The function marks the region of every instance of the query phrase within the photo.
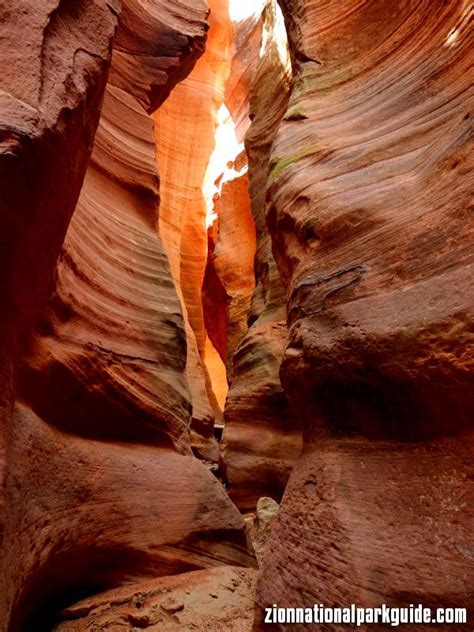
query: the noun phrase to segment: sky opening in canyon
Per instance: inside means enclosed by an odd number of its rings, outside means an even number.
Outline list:
[[[261,0],[229,0],[229,16],[232,22],[240,22],[255,15],[260,14],[265,3]]]
[[[217,113],[216,121],[215,146],[212,154],[210,158],[203,184],[203,191],[206,202],[206,222],[207,228],[210,228],[218,218],[214,201],[216,195],[218,195],[223,184],[243,174],[247,168],[246,166],[238,173],[234,166],[235,160],[244,149],[244,143],[239,143],[236,132],[235,124],[229,111],[224,102]]]

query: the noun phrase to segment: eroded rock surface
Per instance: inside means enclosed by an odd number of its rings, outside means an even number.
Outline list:
[[[188,36],[177,32],[166,42],[174,23],[163,22],[167,5],[145,11],[139,2],[124,3],[101,119],[83,189],[62,251],[58,269],[55,294],[41,324],[41,334],[36,340],[21,379],[22,395],[45,420],[69,431],[89,436],[172,444],[182,452],[189,448],[189,395],[183,370],[185,359],[185,336],[179,301],[174,289],[167,259],[157,233],[159,180],[156,164],[153,122],[148,113],[162,101],[175,81],[179,59],[189,66],[204,49],[206,6],[185,5],[174,28],[187,28]]]
[[[260,628],[260,610],[266,606],[422,604],[472,608],[472,415],[474,391],[472,357],[472,127],[467,106],[470,87],[470,6],[465,0],[340,2],[281,0],[285,25],[274,0],[266,3],[260,57],[257,53],[262,24],[257,13],[232,25],[228,0],[143,1],[5,0],[0,9],[0,296],[0,629],[9,632],[52,630],[144,629],[249,632]],[[225,401],[225,429],[221,455],[213,433]],[[217,155],[226,125],[233,154]],[[250,530],[228,494],[248,516]],[[261,567],[257,577],[253,547]]]
[[[215,133],[217,125],[217,113],[224,99],[225,86],[229,73],[231,61],[232,26],[229,18],[227,4],[224,0],[214,0],[210,5],[210,27],[205,53],[187,79],[179,84],[165,104],[155,113],[158,164],[161,176],[161,203],[159,217],[159,233],[165,247],[177,292],[180,297],[185,319],[187,339],[187,356],[186,373],[190,388],[193,411],[193,430],[198,435],[193,441],[201,455],[216,459],[219,450],[213,440],[214,418],[221,418],[221,409],[227,388],[224,370],[219,373],[222,384],[212,381],[209,368],[220,357],[206,334],[201,294],[207,259],[206,203],[203,191],[204,178],[215,143]]]
[[[227,368],[228,381],[232,381],[233,363],[234,354],[248,330],[248,315],[251,305],[251,299],[255,286],[254,262],[256,250],[256,240],[255,225],[250,205],[249,192],[249,181],[246,165],[246,155],[242,154],[241,160],[243,173],[241,176],[237,170],[240,165],[238,160],[233,168],[233,172],[221,186],[216,210],[217,218],[214,226],[215,236],[211,234],[211,246],[203,289],[208,295],[205,302],[205,317],[208,331],[212,332],[213,327],[224,321],[224,325],[216,333],[214,344]],[[225,311],[222,317],[217,312],[221,305]],[[219,296],[219,286],[224,294],[224,299]],[[212,282],[214,274],[217,280]]]
[[[185,374],[186,338],[180,303],[158,231],[158,179],[153,121],[149,113],[163,101],[175,83],[189,71],[204,47],[207,6],[199,1],[181,4],[178,12],[167,1],[154,6],[131,0],[123,3],[102,115],[81,195],[65,240],[57,270],[56,288],[20,367],[17,402],[11,425],[7,430],[5,504],[5,528],[2,553],[6,629],[16,631],[44,624],[65,604],[85,594],[154,577],[225,564],[253,565],[246,547],[244,521],[208,468],[192,457],[190,441],[191,401]],[[50,169],[59,161],[54,188],[40,191],[45,207],[69,185],[73,192],[62,202],[70,215],[80,187],[92,139],[94,109],[84,114],[86,96],[97,100],[97,113],[116,16],[105,4],[95,3],[97,15],[65,2],[69,23],[60,12],[59,25],[68,31],[83,28],[85,41],[96,22],[109,16],[109,30],[104,29],[103,46],[92,59],[104,73],[103,80],[87,55],[88,85],[79,64],[77,80],[84,89],[69,145],[52,153]],[[58,102],[69,108],[75,92],[58,94]],[[57,235],[53,214],[41,217],[46,227]],[[55,242],[44,239],[52,268]],[[58,214],[63,236],[69,218]],[[31,269],[43,268],[40,248],[37,261]],[[39,223],[35,239],[42,239],[43,226]],[[20,280],[21,267],[10,266]],[[66,148],[74,157],[74,172]],[[60,54],[55,43],[50,55]],[[58,230],[57,253],[61,242]]]
[[[151,581],[129,588],[113,590],[103,594],[98,598],[89,599],[63,611],[60,617],[64,620],[52,629],[58,632],[84,632],[107,629],[119,630],[142,629],[159,632],[223,632],[248,632],[252,629],[255,570],[228,567],[203,571],[198,571]]]
[[[269,541],[272,529],[279,511],[280,506],[274,499],[267,497],[263,497],[258,500],[256,508],[254,513],[245,514],[245,518],[248,536],[250,539],[252,547],[255,551],[258,561],[263,557]]]
[[[18,429],[11,418],[15,399],[15,377],[17,365],[35,319],[54,285],[54,266],[81,188],[91,151],[109,68],[111,46],[120,7],[118,2],[95,0],[91,2],[41,1],[33,2],[26,0],[12,2],[8,0],[0,7],[0,65],[2,70],[0,93],[0,418],[0,478],[1,486],[0,517],[1,561],[0,574],[0,626],[7,629],[11,602],[11,577],[4,564],[12,528],[17,534],[22,525],[11,523],[12,499],[4,496],[3,489],[17,482],[11,472],[11,443]],[[18,486],[13,502],[17,504],[20,493]]]
[[[283,1],[295,76],[288,109],[273,146],[267,212],[275,257],[288,293],[289,340],[281,370],[282,383],[294,410],[306,423],[304,455],[295,466],[263,566],[257,596],[259,604],[305,605],[323,600],[329,603],[471,605],[472,565],[467,556],[472,515],[469,506],[472,448],[472,338],[468,332],[472,321],[472,225],[468,213],[472,191],[472,147],[467,99],[469,62],[468,8],[465,2],[336,3]]]
[[[286,341],[286,295],[273,257],[270,237],[265,222],[265,197],[272,144],[280,122],[287,108],[291,79],[287,46],[283,26],[273,2],[268,2],[265,10],[261,53],[250,96],[252,123],[247,134],[246,143],[249,162],[249,185],[257,238],[255,265],[257,284],[248,318],[250,328],[233,357],[233,376],[225,410],[225,427],[221,457],[221,462],[231,497],[239,507],[252,510],[261,496],[270,496],[280,499],[291,471],[292,463],[301,450],[301,425],[290,411],[286,396],[280,383],[279,368]]]

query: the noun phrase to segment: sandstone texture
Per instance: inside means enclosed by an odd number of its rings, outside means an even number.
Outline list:
[[[85,436],[166,443],[183,452],[189,449],[189,395],[183,370],[185,359],[185,335],[179,301],[174,289],[165,252],[157,234],[159,189],[152,118],[147,114],[162,101],[174,83],[178,58],[195,61],[204,46],[206,13],[204,4],[201,8],[183,7],[179,22],[162,23],[166,10],[159,6],[144,12],[140,2],[123,4],[120,26],[115,40],[111,71],[93,152],[79,201],[60,256],[55,291],[21,376],[22,395],[42,418],[65,430]],[[168,50],[160,43],[173,27]]]
[[[144,629],[157,632],[248,632],[252,629],[255,570],[228,567],[203,571],[198,571],[151,581],[128,588],[109,591],[98,597],[83,601],[74,606],[64,610],[60,615],[62,622],[53,627],[53,631],[76,632],[86,632],[96,630],[117,630]]]
[[[472,58],[468,32],[468,5],[464,2],[407,2],[336,3],[283,1],[295,79],[288,107],[273,144],[266,210],[275,258],[288,295],[289,337],[281,369],[282,384],[294,410],[306,425],[303,457],[296,463],[264,561],[257,592],[258,604],[302,605],[322,601],[330,603],[472,605],[471,515],[473,374],[472,369],[472,220],[468,214],[472,193],[472,130],[467,104],[468,68]]]
[[[4,597],[13,605],[11,629],[31,629],[35,622],[52,619],[61,607],[89,593],[99,593],[109,588],[131,584],[147,579],[226,564],[252,566],[252,559],[247,550],[243,519],[230,503],[222,486],[198,460],[162,448],[100,441],[67,435],[46,424],[23,405],[18,405],[14,415],[18,430],[9,452],[9,477],[6,496],[8,509],[3,556],[7,579]],[[21,525],[21,529],[13,532],[13,525]]]
[[[228,179],[222,183],[216,206],[217,219],[214,226],[215,235],[210,234],[210,245],[207,268],[203,288],[204,315],[208,332],[226,367],[228,380],[232,381],[234,354],[248,330],[248,314],[255,285],[254,262],[256,250],[256,232],[250,204],[249,191],[249,181],[245,154],[242,154],[242,176],[237,170],[240,164],[238,159],[233,168],[234,174],[227,174]],[[224,310],[222,316],[217,313],[217,308],[223,304]],[[224,297],[220,299],[219,292],[223,292]]]
[[[186,377],[186,333],[179,299],[158,229],[159,183],[152,112],[192,67],[203,50],[207,27],[207,6],[200,2],[183,3],[178,10],[167,1],[152,6],[130,0],[122,3],[120,22],[115,39],[112,63],[94,148],[83,182],[106,79],[108,56],[117,16],[110,3],[74,6],[66,1],[38,22],[38,42],[45,28],[43,82],[47,81],[45,112],[44,149],[33,135],[23,165],[17,132],[10,133],[5,158],[9,173],[5,219],[13,259],[6,267],[12,312],[23,337],[52,285],[52,270],[82,183],[82,190],[60,254],[53,293],[19,363],[15,410],[5,429],[5,479],[2,566],[2,627],[15,631],[47,624],[64,605],[85,595],[159,576],[225,564],[253,566],[253,556],[247,551],[244,521],[208,469],[192,457],[190,440],[191,400]],[[12,188],[12,178],[31,178],[30,169],[39,182],[33,192],[48,211],[47,215],[32,197],[31,219],[25,218],[25,231],[11,222],[29,207],[22,190],[29,190],[21,179],[18,190]],[[7,414],[12,411],[13,387],[2,390]],[[72,83],[54,98],[55,80]],[[33,275],[23,284],[27,259]],[[49,160],[47,180],[41,180],[41,169]],[[11,362],[7,357],[1,371],[12,373]],[[12,92],[24,104],[29,96]],[[69,50],[70,31],[78,34]],[[97,24],[97,42],[89,37]],[[56,66],[64,61],[64,78]],[[47,66],[51,57],[55,75]],[[35,286],[35,273],[42,277]]]
[[[265,606],[410,606],[468,608],[468,625],[436,625],[442,632],[473,630],[473,413],[474,403],[472,197],[472,5],[466,0],[254,0],[2,0],[0,16],[0,632],[186,631],[341,630],[341,625],[263,625]]]
[[[273,526],[279,511],[280,505],[270,497],[263,497],[258,500],[256,508],[254,513],[245,514],[245,518],[248,536],[255,551],[257,559],[260,560],[263,556],[268,544]]]
[[[249,188],[257,238],[255,269],[257,283],[248,317],[249,329],[234,355],[232,367],[233,376],[225,409],[225,427],[221,457],[221,464],[231,497],[238,506],[247,510],[254,510],[259,497],[268,496],[280,499],[288,479],[293,462],[301,450],[301,426],[289,408],[287,399],[280,382],[279,368],[286,341],[286,295],[273,256],[270,236],[265,222],[265,193],[267,184],[271,148],[281,120],[287,107],[291,81],[289,54],[282,21],[273,2],[268,2],[264,14],[262,48],[250,95],[250,103],[252,123],[247,133],[246,144],[249,162]]]
[[[11,442],[17,430],[12,418],[15,395],[15,377],[18,361],[36,318],[54,285],[54,267],[73,211],[77,201],[90,155],[108,73],[112,41],[120,7],[119,3],[99,0],[90,2],[30,1],[7,1],[0,8],[0,64],[1,68],[0,101],[0,438],[0,543],[7,539],[11,506],[3,491],[12,480],[9,469]],[[6,548],[3,544],[0,560],[0,626],[5,629],[9,614],[4,595],[11,585],[3,564]],[[14,528],[17,533],[21,526],[16,524]]]
[[[241,3],[236,0],[231,0],[229,13],[232,20],[232,6],[251,6],[252,13],[237,21],[233,20],[232,64],[225,88],[225,103],[232,115],[236,135],[239,142],[243,142],[250,123],[250,105],[249,94],[258,63],[262,39],[262,13],[265,6],[265,0],[255,0],[251,3]]]
[[[218,456],[217,445],[212,446],[214,420],[220,416],[227,389],[226,377],[218,353],[206,333],[201,294],[207,259],[207,210],[203,187],[209,161],[214,148],[218,111],[224,100],[224,93],[231,62],[232,25],[229,18],[226,0],[214,0],[210,5],[210,25],[205,52],[188,78],[178,85],[164,105],[155,114],[157,149],[157,160],[161,176],[161,200],[158,229],[168,257],[175,285],[180,297],[186,324],[187,344],[186,374],[189,384],[193,409],[193,429],[198,435],[193,441],[199,441],[199,435],[207,440],[208,446],[195,445],[200,453],[210,458]]]

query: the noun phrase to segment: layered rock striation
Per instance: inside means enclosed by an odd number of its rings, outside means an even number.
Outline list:
[[[472,567],[467,556],[472,518],[468,503],[472,429],[472,340],[469,331],[472,314],[472,223],[469,218],[472,160],[471,124],[467,104],[470,51],[468,32],[469,10],[465,2],[331,3],[282,1],[288,30],[295,84],[273,147],[267,195],[267,217],[275,258],[288,294],[288,340],[281,369],[282,382],[293,409],[306,424],[303,456],[296,463],[263,565],[257,592],[258,604],[305,605],[322,601],[329,603],[471,605]]]
[[[222,447],[221,462],[231,498],[241,509],[252,510],[261,496],[270,496],[279,500],[287,482],[293,462],[301,450],[301,425],[291,411],[280,381],[279,370],[287,335],[286,320],[286,294],[272,252],[271,238],[266,225],[265,212],[265,200],[272,144],[287,107],[292,77],[285,30],[280,11],[274,2],[267,2],[264,14],[263,34],[259,61],[250,94],[250,112],[252,123],[247,133],[246,144],[249,163],[249,186],[252,210],[256,228],[257,246],[254,266],[257,283],[248,315],[249,329],[236,351],[233,360],[233,376],[225,410],[225,428]]]
[[[15,399],[15,378],[17,367],[35,320],[54,285],[54,266],[79,194],[91,151],[108,73],[112,41],[120,7],[119,2],[51,2],[5,1],[0,9],[0,63],[2,70],[0,97],[0,368],[0,479],[1,483],[0,518],[0,543],[2,547],[0,577],[0,626],[5,629],[17,594],[5,557],[13,533],[17,534],[23,525],[12,522],[12,512],[20,497],[22,487],[13,471],[17,424],[12,417]],[[24,42],[21,56],[17,53],[20,40]]]
[[[153,578],[225,564],[252,566],[252,557],[247,550],[243,519],[208,469],[192,457],[190,440],[191,400],[186,377],[186,333],[179,299],[158,229],[159,184],[154,127],[150,113],[163,102],[175,84],[189,72],[203,50],[207,27],[207,6],[200,2],[183,3],[178,11],[165,1],[154,7],[131,0],[123,3],[99,127],[78,203],[63,245],[57,269],[54,291],[19,366],[15,411],[7,430],[4,534],[1,571],[4,582],[2,624],[9,630],[31,629],[32,624],[50,629],[60,608],[92,593]],[[69,67],[64,63],[72,87],[57,95],[58,111],[51,106],[51,124],[61,124],[58,141],[49,129],[43,133],[58,145],[44,148],[44,160],[50,157],[53,181],[38,179],[44,189],[35,191],[51,214],[40,217],[34,206],[32,228],[19,237],[33,241],[36,252],[23,247],[34,271],[41,275],[41,283],[30,285],[44,299],[52,284],[43,283],[53,267],[83,180],[106,79],[107,57],[117,17],[108,4],[96,3],[87,9],[65,2],[51,16],[47,32],[58,33],[58,42],[46,39],[43,90],[51,102],[55,85],[47,63],[63,63],[70,49],[60,50],[61,32],[78,32]],[[32,305],[14,307],[25,321],[17,323],[21,335],[26,333],[26,315],[33,321],[35,305],[21,279],[22,266],[13,261],[11,267],[17,281],[11,302],[26,296]],[[92,26],[97,25],[97,53],[87,41]],[[20,243],[10,238],[9,246],[18,258]],[[16,201],[22,190],[12,193],[12,181],[8,193]],[[68,111],[66,122],[53,119]],[[33,170],[35,153],[26,156]],[[6,160],[13,154],[10,139]],[[78,82],[78,96],[71,88]]]
[[[472,334],[472,126],[470,120],[470,5],[464,0],[371,1],[268,0],[262,18],[234,0],[83,1],[5,0],[0,10],[0,291],[0,630],[119,630],[262,630],[261,611],[267,606],[381,606],[473,607],[472,596]],[[221,450],[213,433],[225,421]]]
[[[194,442],[197,452],[215,461],[219,450],[213,440],[214,419],[221,416],[221,409],[226,390],[225,370],[219,367],[219,357],[206,332],[201,295],[208,253],[206,217],[207,211],[203,185],[210,158],[214,148],[218,111],[224,100],[225,85],[229,74],[231,59],[232,27],[228,13],[227,2],[216,0],[210,4],[210,28],[205,52],[188,78],[177,86],[165,104],[155,114],[158,165],[161,173],[161,200],[158,229],[168,257],[175,286],[180,297],[186,324],[187,346],[186,372],[192,397]]]

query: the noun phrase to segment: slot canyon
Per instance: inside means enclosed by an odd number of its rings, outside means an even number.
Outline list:
[[[474,573],[473,431],[474,427],[473,281],[472,2],[468,0],[2,0],[0,10],[0,632],[81,632],[145,630],[160,632],[245,632],[356,629],[336,623],[264,622],[266,608],[411,606],[467,609],[470,622],[434,626],[441,631],[473,631]],[[359,626],[361,630],[389,630],[390,623]],[[424,632],[433,626],[417,623],[401,628]]]

